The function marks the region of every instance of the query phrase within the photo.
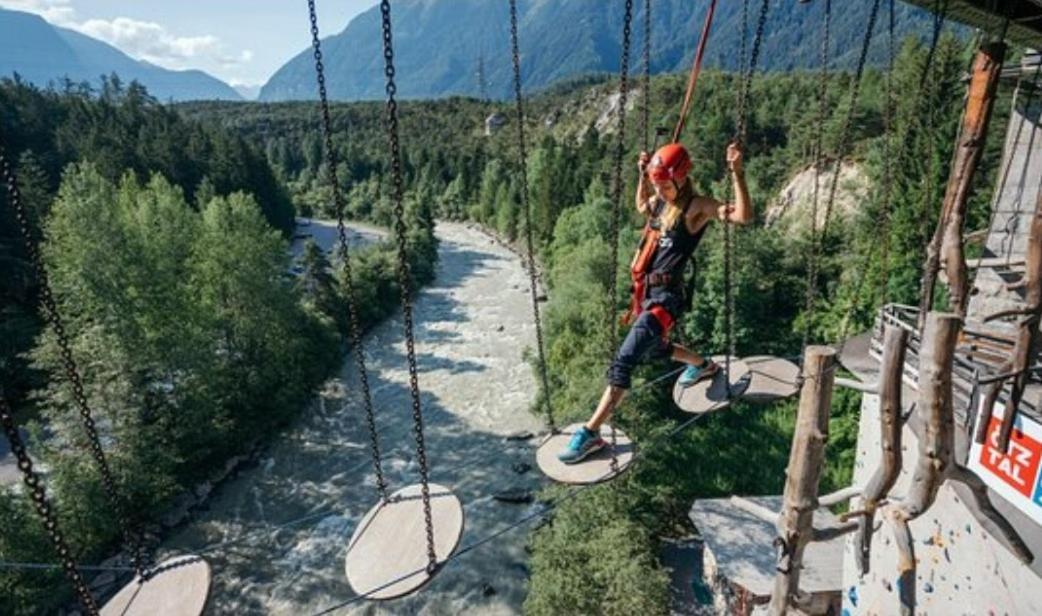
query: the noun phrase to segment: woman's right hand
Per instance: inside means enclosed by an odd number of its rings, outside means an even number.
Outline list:
[[[642,177],[646,172],[647,167],[650,161],[650,156],[648,152],[643,151],[639,154],[638,161],[638,169]]]

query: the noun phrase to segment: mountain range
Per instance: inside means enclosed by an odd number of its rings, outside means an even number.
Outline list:
[[[49,84],[60,84],[66,77],[74,82],[87,82],[97,86],[102,75],[116,74],[125,82],[136,80],[145,86],[151,95],[162,101],[213,100],[242,100],[242,96],[229,85],[199,70],[174,71],[131,58],[111,45],[72,30],[51,25],[38,15],[17,11],[0,9],[0,76],[9,77],[16,73],[22,80],[43,87]]]
[[[395,0],[392,11],[398,94],[404,98],[426,98],[462,95],[504,98],[512,92],[508,3],[504,0]],[[620,67],[623,2],[599,0],[518,0],[519,37],[525,90],[540,89],[562,79],[582,74],[617,72]],[[379,7],[374,7],[352,19],[344,30],[322,40],[329,94],[339,100],[377,99],[384,96],[383,58]],[[791,0],[771,3],[763,38],[760,67],[767,70],[786,70],[817,67],[819,61],[823,2],[801,3]],[[709,1],[656,0],[652,1],[651,70],[656,73],[685,70],[691,62]],[[850,68],[856,61],[872,6],[871,2],[834,3],[832,22],[832,58],[835,68]],[[706,66],[730,69],[738,68],[743,4],[737,0],[719,2],[706,56]],[[259,99],[269,101],[315,98],[316,93],[313,56],[309,47],[281,67],[261,90]],[[934,21],[931,13],[897,2],[896,34],[899,39],[911,34],[925,37]],[[633,20],[630,71],[640,70],[643,41],[644,3],[637,1]],[[883,64],[886,52],[885,17],[881,13],[869,59],[874,64]],[[749,0],[749,30],[754,29],[760,3]]]

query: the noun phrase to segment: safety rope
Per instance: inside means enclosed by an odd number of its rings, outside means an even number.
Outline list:
[[[717,0],[711,0],[705,19],[690,73],[686,91],[681,108],[680,114],[672,136],[672,143],[679,143],[684,129],[698,78],[700,74],[717,4]]]
[[[147,566],[141,535],[132,524],[123,498],[119,491],[101,444],[79,370],[71,350],[71,345],[54,296],[27,210],[22,202],[14,169],[6,154],[3,132],[0,127],[0,171],[5,181],[9,206],[13,208],[23,241],[24,249],[31,262],[39,287],[38,294],[45,318],[51,326],[58,344],[61,361],[76,404],[91,454],[101,476],[103,487],[121,532],[124,544],[130,552],[136,573],[143,576]]]
[[[393,210],[397,243],[397,270],[403,316],[416,447],[420,476],[428,560],[426,571],[433,574],[438,565],[434,544],[434,534],[430,498],[428,461],[425,447],[422,411],[415,346],[411,288],[411,279],[404,208],[404,187],[397,107],[391,13],[390,0],[381,0],[380,4],[387,101],[386,106],[386,127],[390,145]]]
[[[308,4],[314,61],[320,101],[320,109],[329,183],[332,188],[337,220],[337,231],[343,267],[344,284],[348,306],[349,332],[354,357],[359,376],[367,427],[370,439],[370,449],[380,500],[386,502],[388,498],[387,485],[382,469],[380,447],[365,356],[353,270],[349,256],[349,247],[344,220],[345,205],[337,175],[338,157],[333,142],[333,132],[325,79],[315,0],[308,0]]]
[[[99,613],[98,607],[80,571],[72,558],[72,554],[60,530],[58,520],[51,506],[39,477],[33,468],[33,464],[26,450],[13,417],[13,412],[2,390],[0,390],[0,420],[11,450],[17,461],[17,466],[23,476],[23,481],[29,491],[29,496],[57,555],[61,561],[61,566],[72,585],[83,608],[93,616]]]

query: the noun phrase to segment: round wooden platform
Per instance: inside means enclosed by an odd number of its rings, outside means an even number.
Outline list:
[[[800,369],[796,364],[787,360],[766,355],[747,357],[742,360],[749,368],[751,375],[750,383],[740,397],[746,400],[767,402],[791,397],[797,394],[799,390],[798,380]]]
[[[421,484],[414,484],[395,492],[386,503],[377,503],[360,521],[350,541],[345,560],[345,571],[349,584],[355,592],[369,599],[380,600],[398,598],[416,591],[428,582],[433,576],[426,571],[428,557]],[[460,501],[447,487],[429,483],[435,554],[438,562],[442,563],[455,551],[462,535],[464,524],[464,512]]]
[[[537,464],[542,472],[552,480],[565,484],[580,485],[603,482],[616,476],[626,469],[632,462],[635,448],[631,440],[620,430],[616,429],[616,445],[615,450],[618,467],[618,471],[613,471],[611,465],[611,428],[607,425],[601,426],[600,434],[608,442],[608,446],[575,464],[568,465],[558,460],[557,455],[565,449],[573,434],[582,427],[584,423],[576,423],[563,428],[557,435],[549,435],[540,446],[536,453]]]
[[[724,362],[726,355],[712,356],[712,360],[720,364],[720,369],[712,379],[707,379],[687,387],[682,387],[679,383],[679,378],[674,387],[673,396],[675,403],[682,411],[693,414],[702,414],[723,409],[729,407],[728,392],[728,386],[726,382]],[[749,382],[749,369],[747,365],[737,358],[732,357],[730,364],[730,383],[731,397],[738,397],[743,393]]]
[[[183,556],[165,560],[152,569],[152,574],[144,582],[137,576],[116,594],[100,611],[101,616],[200,616],[206,605],[211,587],[211,570],[209,564],[199,556]]]

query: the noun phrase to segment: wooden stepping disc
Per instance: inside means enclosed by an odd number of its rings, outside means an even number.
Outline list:
[[[137,576],[114,596],[100,611],[101,616],[200,616],[206,605],[211,587],[211,570],[209,564],[199,556],[183,556],[165,560],[151,569],[152,573],[144,582]]]
[[[345,571],[349,584],[355,592],[369,599],[382,600],[400,597],[418,590],[433,577],[427,572],[428,554],[421,484],[414,484],[395,492],[387,502],[377,503],[360,521],[350,541],[345,560]],[[445,562],[458,546],[464,528],[464,512],[460,501],[447,487],[429,483],[431,512],[434,535],[434,549],[438,564]]]
[[[601,426],[600,435],[608,442],[608,446],[575,464],[568,465],[558,460],[557,455],[566,448],[573,434],[583,427],[584,423],[576,423],[563,428],[558,434],[548,436],[536,451],[537,464],[546,476],[557,482],[575,485],[599,483],[611,479],[623,471],[632,463],[635,447],[631,440],[618,428],[615,432],[616,446],[615,448],[618,470],[613,472],[611,461],[611,428],[607,425]]]
[[[747,400],[756,401],[772,401],[791,397],[799,392],[798,380],[800,369],[796,364],[787,360],[766,355],[747,357],[742,360],[749,368],[751,375],[750,383],[740,397]]]
[[[682,387],[677,379],[673,393],[674,402],[684,412],[695,414],[702,414],[723,409],[729,406],[727,381],[725,374],[725,355],[712,356],[712,360],[720,364],[720,370],[710,379],[706,379],[688,387]],[[739,397],[749,384],[749,367],[738,358],[732,357],[730,363],[730,383],[731,397]]]

